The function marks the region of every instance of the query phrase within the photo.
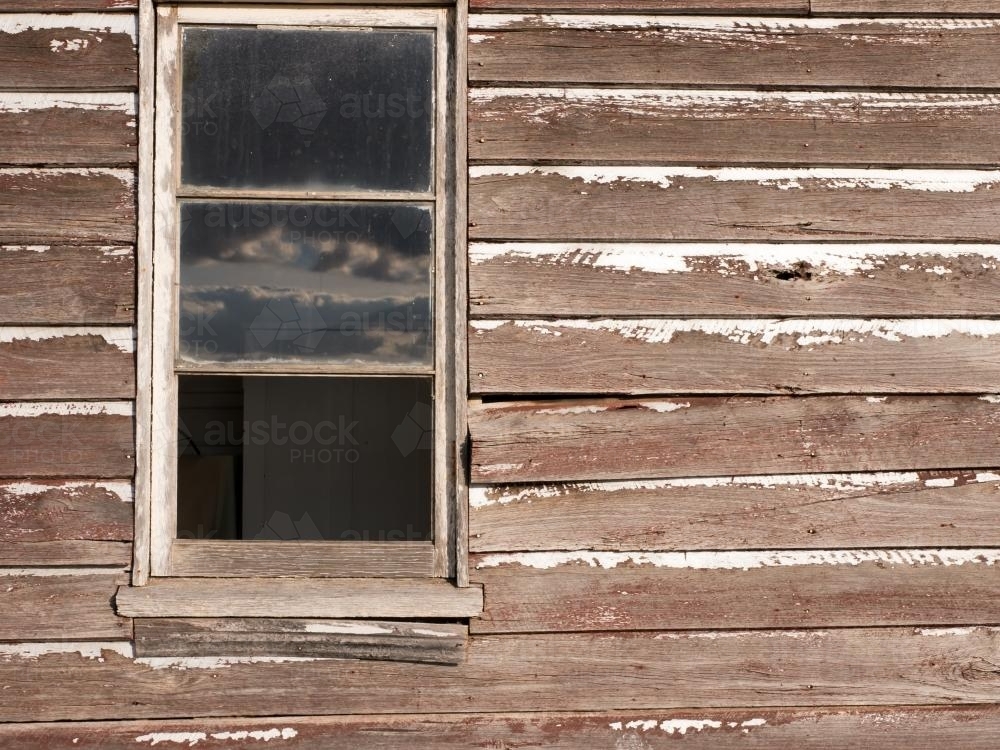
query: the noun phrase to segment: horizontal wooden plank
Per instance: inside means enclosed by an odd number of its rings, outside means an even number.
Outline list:
[[[132,750],[170,741],[181,741],[211,750],[225,750],[244,737],[255,743],[279,740],[283,750],[456,750],[474,747],[528,750],[579,750],[583,748],[641,748],[645,750],[674,750],[682,738],[685,750],[850,750],[873,745],[883,750],[934,750],[948,745],[968,750],[993,750],[1000,727],[1000,706],[974,706],[784,709],[709,709],[705,710],[583,713],[451,714],[398,715],[334,717],[286,717],[107,722],[0,724],[0,743],[23,750],[45,750],[63,746],[86,750]]]
[[[809,11],[809,0],[629,0],[628,4],[612,0],[509,0],[469,0],[470,11],[520,10],[533,13],[555,11],[616,13],[645,11],[661,13],[779,13],[793,15],[806,15]]]
[[[87,328],[79,327],[11,327],[0,327],[0,400],[83,399],[98,399],[133,398],[135,393],[134,334],[130,327]]]
[[[50,12],[58,11],[62,12],[73,11],[127,11],[137,9],[138,0],[6,0],[5,5],[5,12],[45,11]]]
[[[10,13],[0,19],[0,60],[5,61],[0,73],[0,90],[81,91],[136,90],[138,81],[138,60],[136,48],[136,20],[133,14],[76,13],[71,15]]]
[[[170,575],[184,577],[212,577],[296,576],[350,578],[354,577],[405,578],[430,577],[434,575],[434,545],[430,542],[372,542],[350,541],[341,542],[275,541],[238,541],[181,539],[173,542],[170,555]]]
[[[962,319],[920,319],[907,321],[887,319],[644,319],[584,319],[473,321],[469,335],[470,386],[473,393],[536,394],[713,394],[990,392],[995,386],[1000,364],[1000,322]]]
[[[811,12],[815,14],[824,14],[843,15],[850,14],[873,15],[933,15],[937,16],[960,15],[972,15],[995,16],[997,9],[991,0],[811,0]]]
[[[339,658],[445,664],[457,664],[463,661],[468,629],[466,625],[372,620],[275,619],[201,618],[139,618],[134,621],[136,655],[142,657],[169,656],[201,657],[206,656],[247,656]]]
[[[137,134],[134,95],[129,93],[85,94],[0,93],[0,165],[44,165],[107,166],[134,165],[137,160]]]
[[[891,240],[992,242],[1000,231],[1000,219],[994,210],[994,187],[1000,184],[1000,172],[965,170],[876,170],[830,169],[801,170],[737,168],[721,169],[637,167],[551,167],[543,168],[483,166],[470,168],[470,236],[474,239],[548,240],[567,241],[596,240]]]
[[[470,303],[473,316],[489,317],[576,316],[822,316],[889,317],[930,316],[994,316],[996,309],[994,301],[1000,294],[1000,247],[993,245],[871,244],[721,244],[673,243],[473,243],[470,248]]]
[[[547,163],[562,162],[707,165],[714,164],[823,165],[907,165],[991,167],[1000,159],[1000,96],[972,94],[928,94],[784,92],[549,88],[542,89],[490,88],[470,91],[469,150],[471,160],[494,163]]]
[[[820,88],[825,87],[995,89],[1000,63],[989,56],[1000,38],[1000,22],[996,19],[777,19],[740,17],[712,18],[655,16],[517,15],[476,14],[470,17],[470,80],[479,82],[612,84],[684,86],[689,85]]]
[[[472,487],[470,494],[470,548],[473,552],[588,549],[616,551],[667,550],[771,549],[996,546],[1000,541],[995,519],[1000,473],[943,471],[939,472],[746,477]]]
[[[221,586],[219,581],[207,578],[157,578],[145,586],[119,588],[116,599],[117,612],[128,617],[234,617],[413,618],[463,618],[477,615],[482,609],[482,589],[478,587],[459,588],[444,579],[380,579],[376,578],[336,579],[229,579]]]
[[[125,574],[116,572],[102,573],[84,573],[79,570],[68,574],[34,575],[20,575],[17,570],[0,571],[0,641],[40,641],[56,639],[84,640],[128,638],[131,634],[131,621],[115,616],[111,603],[116,586],[125,581]]]
[[[889,396],[885,397],[829,396],[742,398],[696,397],[679,400],[567,400],[479,404],[470,408],[473,482],[490,483],[740,475],[992,467],[1000,445],[1000,398],[988,396]]]
[[[0,482],[0,548],[9,543],[41,543],[63,541],[128,541],[132,540],[133,524],[132,488],[127,482],[96,482],[80,480],[72,481]]]
[[[877,628],[816,631],[768,631],[668,633],[640,632],[482,636],[470,639],[467,661],[455,666],[331,659],[325,660],[186,659],[159,656],[133,661],[129,644],[16,644],[0,650],[0,683],[7,686],[0,711],[4,721],[252,715],[463,712],[617,710],[726,706],[731,707],[991,703],[999,699],[1000,675],[993,665],[1000,632],[990,628]],[[601,674],[601,679],[580,679],[587,674]]]
[[[908,625],[992,624],[1000,621],[1000,581],[996,564],[1000,558],[997,550],[862,550],[851,552],[822,550],[807,552],[616,553],[591,551],[503,553],[475,556],[470,560],[470,579],[483,584],[488,593],[484,614],[470,623],[474,632],[485,633],[732,628],[736,629]]]
[[[57,541],[0,541],[0,565],[9,566],[41,567],[58,566],[108,566],[127,567],[132,561],[132,544],[124,542],[61,540]]]
[[[133,249],[129,247],[63,246],[0,246],[0,319],[7,324],[31,324],[130,323],[134,320],[135,300],[135,262]]]
[[[0,403],[0,477],[69,477],[130,478],[134,472],[134,448],[132,406],[124,402],[50,402],[46,403]]]
[[[136,216],[133,171],[111,169],[36,169],[9,168],[0,170],[0,243],[12,244],[71,243],[133,243],[136,238]]]

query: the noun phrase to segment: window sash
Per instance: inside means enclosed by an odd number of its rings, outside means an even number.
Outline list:
[[[447,146],[448,124],[448,10],[441,8],[378,9],[213,7],[160,7],[157,16],[157,65],[155,89],[156,152],[154,157],[153,326],[151,445],[150,572],[151,576],[233,576],[304,575],[308,576],[369,575],[381,577],[408,570],[407,577],[446,577],[455,573],[456,537],[452,509],[456,492],[457,449],[454,420],[458,410],[449,407],[454,368],[448,357],[449,321],[461,319],[449,314],[448,276],[458,264],[446,254],[449,214]],[[301,374],[339,376],[421,375],[434,377],[433,542],[325,542],[193,541],[176,539],[177,507],[176,487],[178,398],[179,374]],[[184,198],[240,199],[401,201],[433,204],[434,223],[431,280],[433,292],[434,367],[345,365],[302,363],[195,364],[177,361],[180,251],[177,221],[178,200]],[[182,25],[198,25],[331,28],[430,29],[435,31],[433,158],[432,193],[396,191],[277,191],[198,188],[180,185],[180,97],[181,29]]]

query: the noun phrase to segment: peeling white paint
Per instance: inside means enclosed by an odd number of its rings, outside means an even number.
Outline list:
[[[421,628],[414,628],[410,631],[414,634],[432,637],[448,638],[452,636],[452,633]]]
[[[920,628],[914,631],[920,635],[935,637],[968,636],[980,629],[976,627],[946,627],[944,628]],[[989,627],[988,632],[995,632],[999,629]]]
[[[268,664],[322,661],[327,659],[318,657],[295,657],[291,656],[281,657],[259,656],[248,657],[226,656],[212,656],[210,657],[146,657],[136,658],[134,662],[150,667],[155,670],[169,669],[182,670],[210,670],[219,669],[241,664]]]
[[[976,474],[973,481],[978,482],[985,482],[1000,481],[1000,474],[989,472],[981,472]]]
[[[63,51],[72,52],[76,52],[88,48],[90,44],[90,40],[85,38],[74,38],[72,39],[54,39],[50,41],[50,49],[54,52],[59,52]]]
[[[129,186],[134,185],[136,178],[135,171],[126,169],[94,167],[88,168],[39,168],[5,167],[0,169],[0,178],[7,176],[26,176],[39,180],[66,175],[91,176],[106,176],[114,178],[123,184]]]
[[[878,397],[870,396],[866,398],[866,403],[884,403],[888,401],[888,397]]]
[[[535,410],[535,414],[556,415],[573,415],[591,413],[600,413],[608,410],[608,407],[597,405],[583,405],[581,406],[575,406],[555,408],[540,408]]]
[[[690,408],[691,404],[687,402],[655,401],[644,401],[639,403],[643,408],[660,413],[668,413],[683,409]]]
[[[781,338],[794,338],[796,346],[811,347],[829,344],[862,343],[870,337],[896,342],[919,338],[939,338],[958,335],[986,338],[1000,335],[1000,320],[943,318],[921,319],[816,319],[734,319],[702,318],[674,319],[653,318],[649,319],[591,319],[515,320],[512,325],[546,335],[561,336],[566,330],[575,330],[614,334],[623,338],[651,344],[667,344],[680,334],[696,333],[727,338],[731,342],[747,345],[771,345]]]
[[[987,402],[993,404],[1000,404],[1000,395],[990,394],[979,397],[979,400]]]
[[[895,565],[961,566],[967,564],[995,565],[1000,563],[1000,548],[981,548],[977,549],[920,549],[745,551],[741,550],[674,552],[609,552],[582,550],[576,551],[501,553],[486,555],[479,559],[475,568],[483,569],[512,565],[545,570],[567,565],[583,564],[604,569],[612,569],[624,565],[648,565],[661,568],[705,570],[746,570],[769,567],[836,565],[856,566],[867,563],[881,563]]]
[[[946,478],[933,478],[925,481],[925,486],[930,487],[951,487],[955,486],[957,480],[953,477],[948,477]]]
[[[203,741],[207,741],[210,736],[213,740],[242,742],[249,740],[268,743],[272,740],[289,740],[295,738],[299,733],[291,727],[275,728],[263,730],[241,730],[214,732],[210,734],[204,731],[182,732],[155,732],[142,735],[136,738],[136,743],[147,743],[154,747],[161,743],[182,744],[192,747]]]
[[[107,401],[105,402],[0,402],[0,417],[19,417],[30,418],[48,415],[70,416],[87,415],[105,415],[134,416],[134,403],[130,401]]]
[[[830,168],[763,168],[741,167],[708,168],[696,167],[606,167],[584,166],[544,167],[489,165],[469,167],[470,178],[535,175],[544,176],[558,176],[588,184],[642,183],[667,189],[675,186],[678,179],[706,179],[718,182],[740,182],[787,189],[804,189],[803,182],[812,188],[831,189],[860,189],[883,190],[897,189],[926,192],[964,193],[992,187],[1000,182],[1000,171],[963,169],[894,169]]]
[[[937,267],[939,259],[988,261],[980,267],[995,270],[1000,269],[1000,245],[887,243],[848,244],[784,243],[552,243],[478,243],[470,243],[469,258],[473,266],[494,262],[515,262],[523,260],[551,266],[596,268],[629,273],[669,274],[707,271],[728,276],[744,271],[753,273],[769,267],[792,267],[803,263],[814,276],[871,274],[877,270],[917,271],[932,263]]]
[[[634,720],[626,722],[619,721],[610,723],[609,727],[615,731],[639,730],[643,732],[647,732],[657,729],[670,735],[678,734],[683,736],[688,732],[701,732],[707,729],[720,729],[724,726],[721,721],[710,719],[674,719],[664,720],[648,719],[646,720]],[[766,720],[759,718],[754,718],[738,722],[727,722],[728,728],[747,728],[765,726]]]
[[[393,629],[360,622],[356,623],[342,622],[344,623],[307,623],[305,626],[305,633],[328,634],[361,635],[374,635],[393,634]]]
[[[128,568],[124,567],[38,567],[28,568],[0,567],[0,578],[9,577],[55,577],[78,576],[105,575],[118,572],[128,572]]]
[[[646,29],[687,33],[700,30],[728,32],[750,35],[769,32],[845,29],[855,36],[867,26],[878,27],[884,36],[887,27],[899,32],[986,29],[1000,29],[1000,22],[990,19],[956,18],[789,18],[738,16],[691,16],[591,14],[514,14],[474,13],[469,16],[469,30],[497,30],[523,28],[580,29]]]
[[[53,491],[67,492],[72,495],[81,489],[96,487],[114,494],[123,502],[133,502],[134,493],[132,483],[125,481],[73,481],[69,482],[58,482],[51,484],[44,484],[29,482],[0,482],[0,493],[6,493],[16,496],[24,496],[41,494]]]
[[[0,327],[0,344],[7,344],[19,341],[33,341],[37,342],[78,336],[97,337],[103,339],[106,344],[125,353],[135,353],[135,333],[133,328],[122,326],[118,327],[52,326],[42,327],[14,326]]]
[[[65,14],[43,13],[0,13],[0,33],[9,34],[18,34],[29,31],[48,29],[68,29],[87,32],[127,34],[135,43],[137,36],[137,21],[134,14],[107,13],[71,13]]]
[[[470,506],[474,508],[561,497],[569,493],[611,493],[627,491],[656,491],[694,487],[722,487],[733,486],[757,488],[763,490],[779,487],[810,487],[838,493],[867,491],[871,489],[905,485],[919,485],[921,476],[915,472],[876,472],[872,473],[837,474],[769,475],[618,481],[551,483],[526,487],[512,486],[475,485],[470,488]],[[1000,480],[1000,474],[981,473],[976,481]]]
[[[126,658],[133,658],[134,654],[131,642],[125,642],[42,642],[13,644],[9,643],[0,644],[0,658],[38,659],[43,656],[61,654],[77,654],[84,658],[104,662],[103,652],[108,651]]]
[[[21,113],[37,110],[58,109],[103,110],[119,111],[134,114],[136,110],[136,99],[135,94],[124,92],[84,93],[70,93],[0,92],[0,112]]]

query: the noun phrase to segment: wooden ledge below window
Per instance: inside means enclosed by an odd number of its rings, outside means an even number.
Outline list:
[[[405,622],[360,620],[246,618],[137,618],[135,622],[135,655],[140,658],[157,657],[250,657],[344,658],[454,665],[464,660],[468,629],[466,624]]]
[[[152,578],[146,586],[120,586],[115,597],[118,615],[135,618],[310,618],[463,619],[480,615],[483,609],[482,586],[458,587],[446,579],[356,578],[307,579],[303,578],[256,578],[222,579],[200,578]]]

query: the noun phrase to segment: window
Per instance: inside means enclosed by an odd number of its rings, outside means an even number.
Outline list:
[[[456,230],[456,127],[448,10],[280,8],[169,6],[158,11],[156,57],[149,508],[149,574],[154,577],[460,578],[462,567],[457,555],[462,485],[460,447],[465,437],[460,335],[464,335],[464,300]]]

